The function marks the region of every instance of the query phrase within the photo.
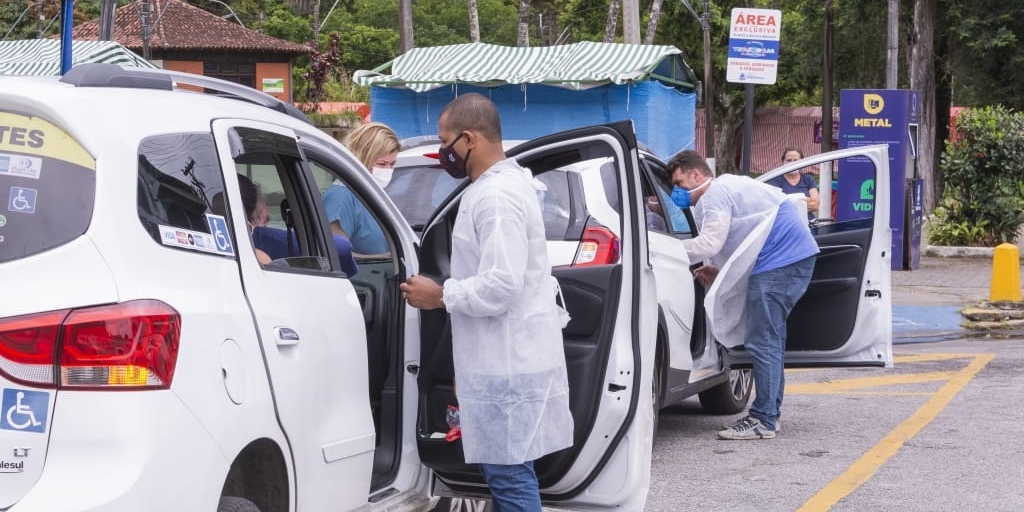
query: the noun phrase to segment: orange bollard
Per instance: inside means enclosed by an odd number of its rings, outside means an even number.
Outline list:
[[[1022,299],[1020,279],[1020,273],[1019,250],[1014,244],[1004,243],[994,248],[990,292],[990,302],[1005,301],[1020,302]]]

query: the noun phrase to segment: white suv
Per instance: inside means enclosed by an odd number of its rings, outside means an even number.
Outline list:
[[[251,89],[203,77],[159,70],[127,70],[107,63],[76,66],[63,77],[0,77],[0,232],[0,494],[0,509],[16,512],[95,510],[251,511],[429,511],[439,497],[488,497],[477,469],[462,462],[460,443],[444,440],[446,406],[454,403],[449,322],[443,311],[422,312],[402,302],[397,286],[413,272],[444,279],[459,190],[442,202],[418,235],[357,159],[287,105]],[[573,447],[540,459],[536,465],[545,504],[576,510],[642,510],[649,479],[654,413],[652,406],[661,289],[647,247],[655,242],[644,228],[635,136],[629,123],[569,132],[515,148],[537,173],[596,158],[613,158],[622,212],[617,225],[607,226],[619,239],[619,258],[595,265],[556,268],[573,320],[564,331],[575,429]],[[887,211],[885,186],[878,186],[876,218],[835,231],[836,256],[849,265],[825,266],[831,291],[849,291],[829,321],[850,328],[823,338],[835,346],[801,346],[803,363],[887,364],[888,300]],[[347,273],[329,227],[320,192],[337,181],[348,187],[380,226],[391,251],[358,261],[358,271]],[[257,182],[270,212],[268,226],[252,226],[241,181]],[[877,161],[879,180],[888,179],[883,147],[846,152]],[[275,253],[275,260],[262,265],[255,250]],[[260,232],[282,242],[271,252]],[[721,350],[724,357],[742,356],[742,350]]]

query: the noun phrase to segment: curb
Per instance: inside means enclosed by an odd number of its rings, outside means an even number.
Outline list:
[[[974,258],[979,259],[986,258],[990,260],[993,258],[994,248],[984,247],[948,246],[939,246],[927,245],[922,249],[922,254],[926,256],[944,258]]]

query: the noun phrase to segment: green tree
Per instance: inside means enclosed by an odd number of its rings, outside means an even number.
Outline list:
[[[958,138],[948,144],[940,163],[947,185],[941,206],[935,209],[938,223],[930,230],[930,241],[939,245],[993,246],[1005,242],[1015,242],[1020,227],[1024,222],[1024,114],[1000,106],[966,110],[957,118]]]
[[[973,106],[1000,104],[1013,108],[1024,108],[1024,55],[1019,49],[1024,40],[1024,18],[1020,14],[1020,7],[993,0],[943,0],[938,11],[945,13],[949,40],[949,51],[952,58],[953,98],[958,105]]]

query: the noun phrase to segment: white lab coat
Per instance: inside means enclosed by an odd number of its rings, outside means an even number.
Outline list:
[[[692,239],[682,241],[691,263],[706,261],[719,268],[719,274],[706,294],[704,304],[711,332],[722,346],[731,347],[742,345],[744,341],[746,309],[746,293],[749,278],[774,222],[780,205],[790,199],[778,189],[747,177],[723,174],[715,179],[692,210],[700,235]]]
[[[509,158],[494,165],[470,185],[462,197],[453,231],[451,266],[451,278],[444,282],[443,300],[451,317],[456,394],[459,402],[464,454],[466,463],[519,464],[571,446],[573,430],[560,317],[555,298],[557,283],[551,273],[540,206],[530,173]]]

